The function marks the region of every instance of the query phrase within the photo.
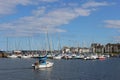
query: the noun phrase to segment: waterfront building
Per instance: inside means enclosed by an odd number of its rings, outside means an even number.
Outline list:
[[[7,53],[3,52],[5,51],[0,51],[0,58],[7,57]]]
[[[76,48],[74,47],[70,47],[70,52],[72,53],[76,53],[76,50],[75,52]]]
[[[104,45],[97,43],[92,43],[91,45],[91,49],[90,47],[91,52],[96,53],[120,53],[120,43],[116,43],[112,44],[113,43],[109,43],[105,45]]]
[[[89,53],[90,51],[90,49],[85,47],[83,48],[79,48],[79,53]]]
[[[63,47],[63,52],[66,53],[89,53],[90,51],[90,49],[85,47],[84,48],[78,47]]]
[[[66,46],[65,47],[64,46],[62,50],[64,50],[61,52],[66,53],[70,53],[70,48]]]
[[[0,57],[3,57],[3,53],[4,52],[0,51]]]
[[[90,50],[91,48],[91,52],[96,53],[104,53],[104,45],[102,45],[98,43],[92,43],[91,46]]]
[[[120,43],[113,44],[109,43],[105,45],[105,52],[108,53],[120,53]]]

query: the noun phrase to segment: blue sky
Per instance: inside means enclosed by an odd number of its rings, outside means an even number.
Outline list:
[[[50,44],[51,44],[55,47],[52,47],[56,49],[58,48],[59,39],[62,46],[88,46],[93,42],[95,42],[105,44],[111,42],[111,43],[115,43],[120,41],[120,9],[119,0],[0,0],[0,49],[5,50],[31,49],[44,49],[47,47],[44,45],[48,44],[46,40],[46,31],[47,33],[48,31]]]

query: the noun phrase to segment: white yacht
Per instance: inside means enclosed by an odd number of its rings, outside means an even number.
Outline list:
[[[47,56],[43,57],[39,57],[39,61],[38,61],[33,64],[32,63],[32,67],[35,69],[46,68],[52,67],[54,63],[52,62],[46,61],[47,57]]]
[[[31,58],[33,56],[31,55],[22,55],[21,58]]]
[[[18,56],[14,54],[10,55],[6,56],[9,58],[17,58]]]

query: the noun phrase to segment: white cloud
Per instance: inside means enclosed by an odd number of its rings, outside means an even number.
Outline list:
[[[30,5],[36,5],[41,3],[42,2],[55,2],[59,0],[0,0],[0,16],[6,15],[10,14],[15,13],[15,9],[17,5],[27,6]]]
[[[33,11],[33,16],[25,17],[21,18],[18,20],[11,23],[6,24],[5,22],[5,24],[1,24],[1,26],[2,26],[0,30],[8,30],[9,28],[13,30],[16,34],[16,32],[20,34],[19,35],[24,33],[25,34],[31,35],[33,34],[42,33],[46,32],[46,27],[48,30],[48,32],[53,32],[51,33],[58,32],[66,32],[66,30],[63,30],[59,28],[60,25],[67,24],[72,20],[79,16],[88,16],[90,14],[90,10],[80,8],[76,8],[71,10],[71,8],[60,8],[45,14],[44,11],[44,9],[40,10],[42,9],[38,9],[37,11]],[[42,14],[43,16],[40,15]],[[43,14],[44,12],[44,16]]]
[[[40,7],[36,10],[32,11],[32,15],[30,16],[21,17],[21,18],[15,21],[8,23],[4,23],[0,24],[1,27],[0,30],[5,31],[6,31],[6,35],[9,35],[7,34],[14,36],[12,35],[17,36],[30,36],[35,34],[42,33],[46,32],[46,27],[49,33],[50,32],[66,32],[66,30],[60,28],[61,25],[67,24],[72,20],[78,17],[83,16],[89,16],[93,10],[93,7],[100,6],[104,6],[102,4],[101,5],[96,2],[97,3],[96,6],[93,6],[92,5],[92,8],[87,9],[89,8],[87,7],[90,7],[91,7],[90,3],[89,6],[87,5],[88,6],[85,8],[77,6],[75,7],[69,6],[56,8],[52,9],[52,6],[50,11],[48,7]],[[7,0],[4,4],[8,1],[9,2],[11,1],[11,3],[8,5],[12,8],[9,8],[4,6],[2,6],[6,8],[5,10],[9,9],[11,10],[7,13],[13,12],[12,10],[14,9],[16,5],[20,4],[25,6],[28,5],[33,4],[32,1],[33,0],[13,0],[16,2],[14,2],[10,0]],[[58,0],[39,0],[37,1],[53,2]],[[2,14],[1,12],[0,10],[0,14]],[[106,5],[104,4],[105,7]],[[14,5],[11,5],[12,4]]]
[[[39,7],[38,9],[33,11],[33,13],[32,11],[33,15],[38,16],[43,16],[45,13],[46,7]]]
[[[40,0],[38,1],[47,2],[55,2],[59,0]]]
[[[87,8],[96,7],[102,6],[106,6],[111,5],[107,2],[99,2],[91,1],[89,2],[88,2],[82,5],[83,8]]]
[[[120,36],[115,36],[114,38],[115,42],[120,42]]]
[[[107,23],[106,24],[106,27],[111,28],[120,28],[120,20],[107,20],[103,22]]]
[[[32,4],[32,0],[0,0],[0,16],[1,16],[14,13],[15,11],[15,9],[16,5],[21,4],[19,5],[24,5],[25,6],[29,4]]]

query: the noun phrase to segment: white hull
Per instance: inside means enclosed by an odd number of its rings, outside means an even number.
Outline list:
[[[61,56],[54,56],[53,59],[61,59],[63,57]]]
[[[21,58],[31,58],[33,56],[29,55],[22,55]]]
[[[47,68],[54,66],[53,65],[53,63],[51,62],[46,62],[46,64],[37,64],[39,65],[32,64],[32,67],[34,67],[34,69]]]
[[[17,55],[8,55],[10,56],[6,56],[9,58],[17,58]]]

